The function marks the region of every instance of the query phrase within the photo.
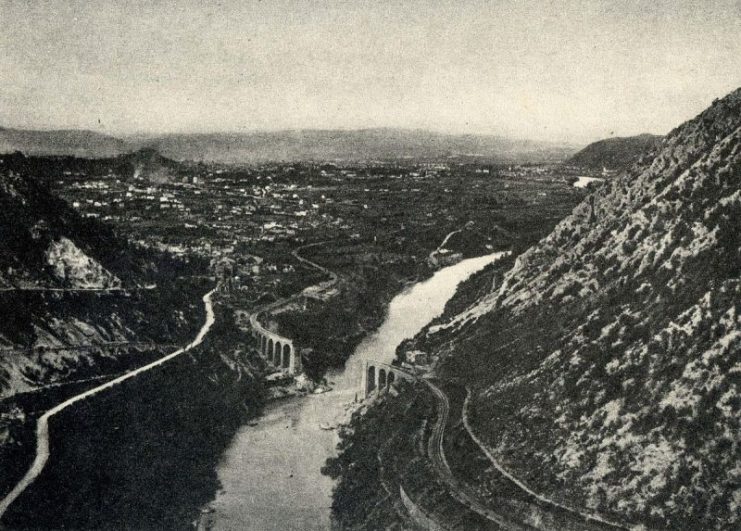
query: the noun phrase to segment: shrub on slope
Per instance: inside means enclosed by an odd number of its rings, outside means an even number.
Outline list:
[[[593,193],[543,241],[519,257],[501,285],[434,330],[444,374],[469,378],[476,388],[472,411],[474,426],[509,468],[537,489],[556,497],[565,492],[570,501],[657,526],[706,528],[738,525],[741,502],[739,498],[739,386],[741,330],[738,302],[741,298],[741,243],[738,232],[741,215],[741,90],[736,91],[666,136],[655,157],[643,160],[620,178]]]

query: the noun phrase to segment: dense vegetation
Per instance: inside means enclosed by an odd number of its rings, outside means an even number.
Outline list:
[[[342,366],[358,344],[368,332],[378,327],[383,320],[385,307],[388,302],[401,288],[405,279],[414,274],[414,266],[390,268],[361,268],[348,274],[341,283],[337,295],[325,303],[309,303],[304,311],[295,311],[278,314],[276,318],[281,330],[299,344],[313,350],[304,357],[304,370],[311,378],[320,379],[328,368]]]
[[[337,528],[350,530],[393,529],[399,530],[409,528],[399,513],[404,514],[405,510],[398,507],[398,495],[399,475],[415,458],[415,442],[405,435],[417,430],[424,418],[432,415],[433,409],[431,398],[422,387],[404,386],[404,392],[394,396],[388,395],[355,414],[350,424],[342,429],[337,458],[330,458],[321,472],[338,481],[333,493],[332,516]],[[410,481],[419,481],[409,474]]]

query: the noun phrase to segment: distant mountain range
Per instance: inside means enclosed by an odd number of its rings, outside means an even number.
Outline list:
[[[451,135],[420,130],[384,129],[355,130],[309,130],[249,133],[243,134],[217,134],[171,135],[151,140],[148,144],[167,156],[179,160],[190,159],[237,163],[244,162],[319,160],[379,160],[473,158],[505,162],[553,162],[563,160],[575,150],[573,146],[481,135]]]
[[[649,134],[643,134],[638,136],[610,138],[592,143],[568,159],[565,164],[593,169],[625,170],[643,154],[649,152],[657,147],[663,137]]]
[[[0,152],[6,153],[20,151],[28,155],[70,155],[88,158],[106,158],[146,148],[151,148],[172,159],[232,163],[257,163],[273,161],[332,160],[358,161],[365,160],[394,160],[415,159],[428,160],[469,159],[508,163],[559,162],[576,152],[577,146],[565,144],[512,139],[489,135],[455,135],[416,130],[385,128],[354,130],[306,130],[240,133],[174,134],[155,137],[123,139],[91,131],[66,130],[52,131],[40,131],[0,128]]]
[[[99,158],[116,156],[132,150],[131,144],[123,140],[101,133],[85,130],[60,130],[48,131],[13,129],[0,127],[0,153],[10,153],[19,151],[27,155],[67,155],[85,158]]]

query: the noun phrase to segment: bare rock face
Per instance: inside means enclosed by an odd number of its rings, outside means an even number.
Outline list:
[[[17,154],[0,156],[0,398],[46,385],[98,375],[99,371],[119,371],[139,362],[140,357],[153,355],[156,348],[147,346],[153,343],[174,343],[189,336],[201,310],[200,293],[189,293],[188,283],[178,285],[168,273],[173,257],[135,246],[118,236],[112,228],[93,219],[84,218],[44,186],[41,177],[53,168],[53,163],[31,165],[24,155]],[[158,289],[137,291],[137,286],[155,285]]]
[[[66,286],[71,288],[102,289],[120,287],[121,283],[116,277],[106,270],[96,261],[85,254],[69,239],[62,236],[59,240],[51,242],[46,252],[46,262],[52,269],[52,274]]]
[[[741,236],[741,88],[668,134],[657,150],[614,181],[596,191],[542,241],[519,257],[501,285],[446,323],[435,327],[443,373],[464,374],[476,387],[471,414],[474,428],[506,465],[534,489],[629,521],[670,528],[729,528],[740,524],[741,506],[738,484],[741,475],[739,374],[741,370]]]

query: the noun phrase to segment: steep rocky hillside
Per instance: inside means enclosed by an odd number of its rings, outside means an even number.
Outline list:
[[[741,370],[741,235],[741,88],[667,135],[654,157],[646,157],[614,181],[594,192],[541,242],[517,258],[511,270],[484,294],[446,321],[431,327],[420,343],[440,355],[439,372],[443,377],[462,377],[474,390],[469,411],[473,429],[505,466],[535,490],[578,507],[586,507],[626,521],[676,529],[732,528],[741,523],[741,478],[739,374]]]
[[[124,368],[115,360],[133,354],[141,358],[147,349],[137,346],[132,352],[127,345],[146,343],[172,343],[187,335],[200,319],[185,319],[201,314],[199,287],[179,284],[177,279],[199,264],[186,264],[168,256],[133,246],[96,220],[85,219],[37,182],[24,156],[17,154],[0,158],[0,397],[69,378],[96,375],[104,362],[110,371]]]
[[[662,136],[646,134],[630,137],[611,138],[592,143],[567,160],[565,164],[599,170],[605,168],[609,170],[625,170],[642,155],[653,150],[660,144]]]
[[[20,497],[3,517],[3,529],[191,529],[205,504],[213,500],[220,487],[217,474],[219,460],[239,429],[262,408],[265,397],[261,374],[263,362],[238,346],[243,342],[243,334],[236,325],[231,311],[217,304],[215,308],[217,319],[204,341],[187,355],[174,358],[164,365],[143,373],[53,417],[50,428],[52,458],[33,487],[34,495]],[[0,496],[4,495],[25,473],[34,456],[35,413],[85,389],[78,387],[63,394],[38,393],[24,401],[31,411],[25,422],[19,411],[9,411],[12,420],[8,423],[0,404]],[[72,477],[77,478],[74,488],[60,488]]]
[[[120,286],[122,282],[129,286],[143,281],[154,273],[153,268],[162,257],[131,247],[108,227],[94,220],[83,218],[61,199],[51,194],[36,178],[35,169],[22,154],[0,156],[0,279],[0,288],[16,287],[77,288],[106,288]]]

